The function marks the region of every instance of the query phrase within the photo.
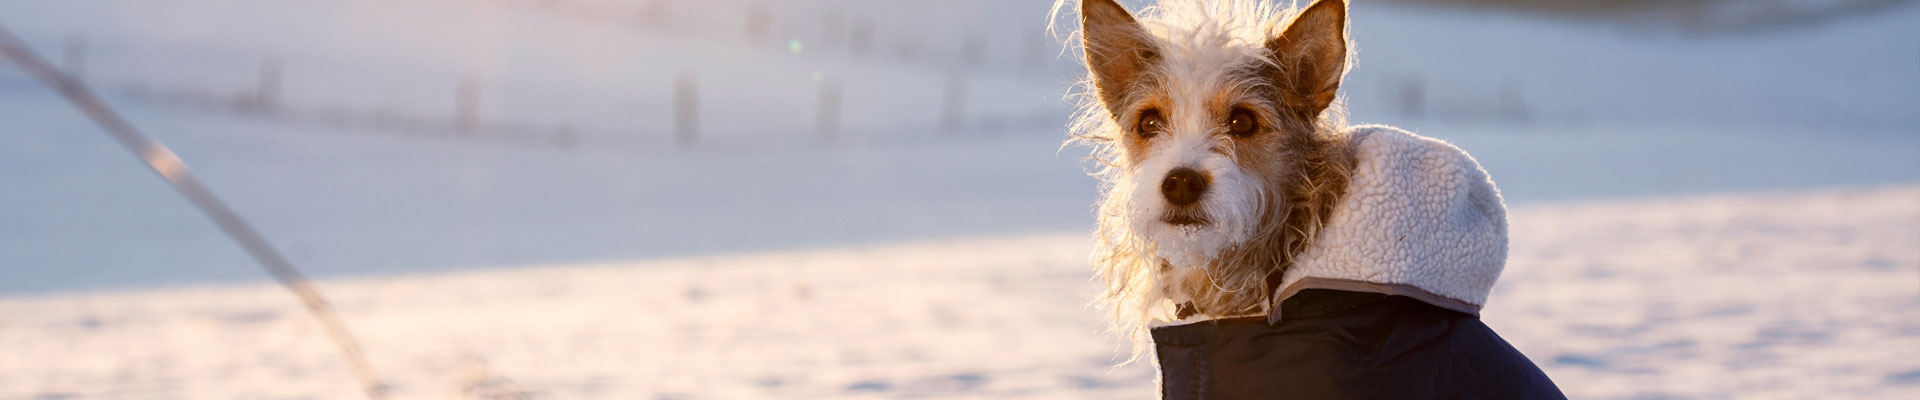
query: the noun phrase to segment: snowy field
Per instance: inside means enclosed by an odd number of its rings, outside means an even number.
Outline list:
[[[1101,334],[1097,313],[1084,307],[1090,293],[1083,233],[1068,232],[795,251],[322,282],[399,398],[824,398],[1151,398],[1154,372],[1146,363],[1112,367],[1125,353],[1124,343]],[[1920,390],[1920,185],[1789,193],[1710,195],[1524,207],[1513,211],[1513,257],[1484,314],[1487,322],[1542,366],[1573,398],[1915,398]],[[360,392],[312,322],[278,286],[255,284],[20,297],[1,300],[0,399],[268,398],[354,398]]]
[[[1085,259],[1096,187],[1080,148],[1061,148],[1065,84],[1077,67],[1045,33],[1046,1],[454,0],[0,1],[0,24],[85,78],[142,130],[167,144],[334,300],[399,398],[1151,398],[1151,365],[1115,366],[1126,347],[1101,333]],[[1355,123],[1390,123],[1458,144],[1483,162],[1513,208],[1512,259],[1484,317],[1577,398],[1920,398],[1920,3],[1825,22],[1720,34],[1360,0],[1351,13],[1359,60],[1343,89]],[[0,61],[0,399],[359,398],[359,391],[309,316],[207,221],[72,108],[9,64]],[[675,81],[690,75],[700,90],[698,143],[675,142]],[[821,130],[821,89],[839,89],[837,129]]]

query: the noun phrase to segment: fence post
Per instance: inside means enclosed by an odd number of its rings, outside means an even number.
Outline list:
[[[675,131],[676,141],[683,146],[690,146],[695,142],[698,130],[697,121],[697,87],[696,76],[691,72],[681,72],[676,79],[674,98],[675,102]]]
[[[549,138],[550,144],[558,148],[571,148],[576,140],[575,134],[573,130],[570,126],[562,126],[554,131]]]
[[[254,102],[259,111],[270,112],[277,110],[281,78],[280,63],[277,58],[269,58],[262,62],[259,73]]]
[[[1402,115],[1413,117],[1420,117],[1425,114],[1426,102],[1425,85],[1419,75],[1408,75],[1405,79],[1401,80],[1398,92],[1399,105]]]
[[[841,102],[841,85],[838,80],[830,78],[820,78],[818,82],[819,90],[817,102],[817,129],[822,141],[830,142],[835,140],[840,130]]]
[[[1526,121],[1529,116],[1522,89],[1518,81],[1508,78],[1502,86],[1499,92],[1499,107],[1501,116],[1510,121]]]
[[[874,27],[872,21],[865,17],[857,17],[852,24],[848,37],[848,46],[850,53],[856,57],[864,57],[869,55],[873,51],[875,39]]]
[[[965,109],[967,82],[965,72],[955,72],[947,79],[944,91],[941,132],[952,134],[964,127],[966,109]]]
[[[1021,65],[1026,71],[1030,72],[1039,70],[1047,60],[1047,46],[1043,35],[1026,35],[1025,46],[1022,55]]]
[[[969,32],[965,37],[962,44],[960,57],[961,63],[965,68],[972,69],[981,67],[985,63],[986,55],[986,43],[984,38],[980,34],[973,32]]]
[[[847,36],[847,11],[845,6],[840,4],[833,4],[826,7],[823,17],[823,27],[822,32],[824,37],[821,44],[823,49],[828,48],[846,50],[847,48],[838,46],[848,43]]]
[[[643,17],[645,22],[653,28],[665,28],[669,25],[670,19],[670,11],[668,5],[669,0],[653,0],[646,6]]]
[[[771,30],[771,12],[766,3],[757,3],[748,9],[745,19],[745,35],[749,40],[758,41],[766,39],[769,35]]]
[[[479,89],[477,84],[471,76],[461,78],[457,86],[454,115],[454,123],[457,130],[469,133],[474,132],[478,127],[477,102],[478,104]]]

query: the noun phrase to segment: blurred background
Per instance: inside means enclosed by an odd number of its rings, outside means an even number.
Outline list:
[[[611,0],[3,0],[0,25],[96,91],[144,132],[167,144],[330,297],[396,398],[751,398],[924,397],[1153,398],[1151,360],[1124,365],[1127,344],[1103,333],[1086,259],[1096,188],[1085,148],[1061,146],[1078,59],[1047,27],[1072,30],[1071,9],[1050,22],[1048,0]],[[1459,144],[1490,170],[1512,210],[1513,256],[1484,317],[1576,398],[1920,397],[1920,3],[1896,0],[1355,0],[1350,15],[1359,58],[1342,89],[1354,123],[1387,123]],[[0,61],[0,399],[143,398],[357,398],[361,393],[318,324],[218,229],[60,96],[11,63]]]

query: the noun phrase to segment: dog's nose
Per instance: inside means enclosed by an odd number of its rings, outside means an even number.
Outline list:
[[[1209,184],[1206,177],[1193,169],[1182,167],[1170,171],[1163,181],[1161,189],[1163,195],[1169,203],[1178,206],[1190,205],[1198,201],[1203,195],[1207,189]]]

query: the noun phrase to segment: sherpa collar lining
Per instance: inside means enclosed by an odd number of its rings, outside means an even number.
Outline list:
[[[1298,255],[1276,284],[1270,285],[1269,322],[1279,322],[1282,301],[1306,289],[1328,289],[1386,294],[1410,297],[1449,310],[1478,315],[1502,269],[1508,250],[1505,206],[1498,191],[1483,168],[1470,155],[1448,143],[1386,126],[1359,126],[1347,131],[1356,161],[1347,191],[1311,246]]]

